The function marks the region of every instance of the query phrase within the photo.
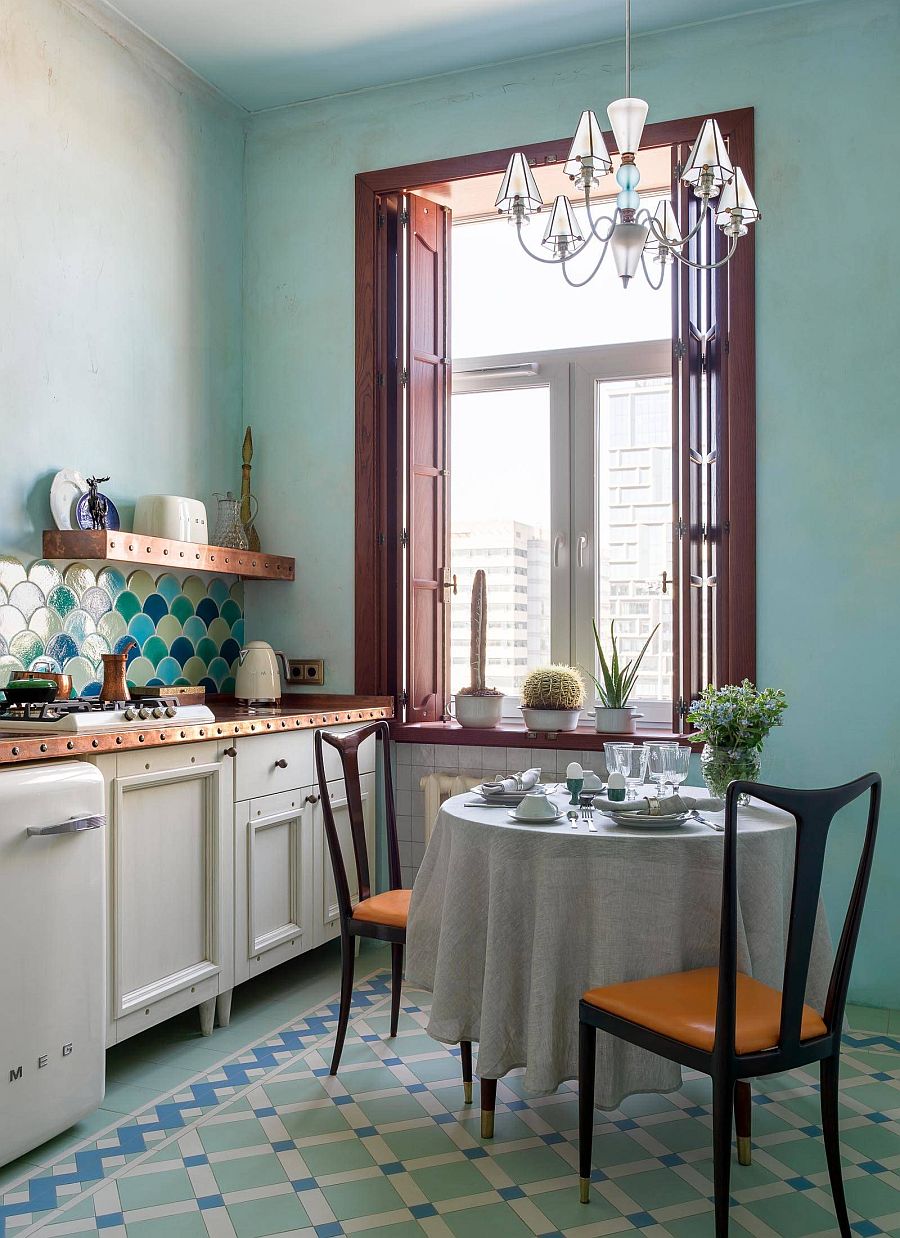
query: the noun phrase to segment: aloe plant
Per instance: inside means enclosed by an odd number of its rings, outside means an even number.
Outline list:
[[[615,633],[615,618],[610,625],[612,656],[608,661],[603,649],[596,621],[592,620],[593,631],[602,678],[598,679],[592,672],[588,672],[596,687],[599,701],[603,707],[611,709],[620,709],[626,706],[630,698],[642,661],[652,640],[658,629],[659,623],[654,627],[636,658],[622,665],[620,661]]]

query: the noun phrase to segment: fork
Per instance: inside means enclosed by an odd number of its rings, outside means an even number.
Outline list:
[[[588,832],[598,832],[594,820],[594,811],[592,803],[583,803],[581,807],[581,815],[582,819],[588,822]]]
[[[715,823],[699,815],[699,814],[696,810],[692,810],[691,814],[691,818],[699,823],[703,824],[717,832],[724,833],[725,831],[725,826],[721,824]]]

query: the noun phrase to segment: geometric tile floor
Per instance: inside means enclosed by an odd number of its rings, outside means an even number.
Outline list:
[[[380,967],[358,986],[339,1078],[327,1075],[336,1008],[333,997],[275,1026],[232,1049],[234,1027],[217,1033],[196,1050],[209,1053],[218,1036],[223,1058],[168,1088],[164,1066],[112,1077],[113,1101],[135,1103],[112,1122],[40,1165],[18,1165],[18,1178],[0,1185],[0,1235],[102,1234],[106,1238],[258,1238],[276,1233],[311,1238],[363,1233],[369,1238],[524,1238],[567,1234],[583,1238],[639,1232],[650,1238],[699,1238],[712,1233],[709,1083],[690,1074],[676,1095],[631,1097],[617,1111],[597,1114],[592,1206],[577,1203],[575,1095],[570,1085],[543,1099],[524,1097],[519,1074],[499,1082],[494,1141],[480,1140],[478,1107],[464,1107],[458,1055],[426,1036],[428,994],[406,990],[398,1038],[388,1041],[388,973]],[[837,1233],[825,1169],[815,1076],[798,1072],[769,1079],[754,1095],[754,1164],[733,1170],[733,1238],[796,1238]],[[852,1032],[844,1040],[841,1103],[842,1145],[855,1235],[900,1234],[900,1040],[886,1033]],[[155,1080],[163,1094],[150,1099]]]

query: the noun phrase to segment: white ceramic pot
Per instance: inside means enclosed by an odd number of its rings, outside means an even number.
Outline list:
[[[611,708],[595,706],[595,723],[597,732],[612,734],[633,734],[635,730],[635,720],[638,715],[631,707],[617,708]]]
[[[457,694],[451,704],[451,713],[463,727],[482,728],[492,728],[499,724],[502,714],[503,696]]]
[[[569,732],[576,730],[580,718],[581,710],[577,709],[534,709],[522,706],[522,711],[525,724],[528,730],[532,732]]]

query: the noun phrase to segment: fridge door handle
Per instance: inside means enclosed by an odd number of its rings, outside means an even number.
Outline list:
[[[81,818],[74,818],[58,824],[40,827],[32,826],[27,827],[26,832],[27,836],[45,837],[76,833],[101,828],[105,825],[107,819],[103,816],[90,816]]]

